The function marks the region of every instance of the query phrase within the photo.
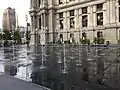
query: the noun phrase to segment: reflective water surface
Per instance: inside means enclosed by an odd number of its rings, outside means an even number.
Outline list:
[[[101,46],[75,45],[54,45],[36,46],[28,47],[24,45],[17,45],[19,46],[11,47],[0,47],[0,72],[3,72],[12,76],[37,84],[50,88],[53,90],[105,90],[111,90],[116,88],[119,90],[120,86],[120,64],[119,60],[120,52],[120,47],[118,46],[111,46],[107,47],[102,45]]]

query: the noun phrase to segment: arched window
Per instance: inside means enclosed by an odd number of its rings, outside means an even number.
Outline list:
[[[74,36],[75,35],[71,33],[70,36],[70,38],[73,38]]]
[[[63,42],[63,34],[60,34],[59,38],[60,42]]]
[[[60,38],[63,38],[63,34],[60,34]]]
[[[87,36],[85,32],[82,33],[82,38],[86,38]]]

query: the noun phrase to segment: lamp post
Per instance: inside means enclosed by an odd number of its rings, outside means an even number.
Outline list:
[[[95,30],[93,25],[93,41],[94,43],[95,34]]]
[[[15,40],[13,39],[15,39],[14,35],[15,37],[14,32],[14,28],[15,30],[14,25],[12,25],[12,31],[10,32],[11,34],[12,40],[12,44],[13,48],[12,46],[13,50],[13,56],[14,56],[14,44]],[[14,61],[14,57],[13,57],[13,61]]]
[[[4,37],[3,39],[4,36],[3,35],[5,34],[2,30],[2,44],[4,48]]]
[[[29,44],[28,39],[28,16],[26,14],[25,18],[26,16],[26,23],[27,27],[26,36],[26,44],[28,45]]]

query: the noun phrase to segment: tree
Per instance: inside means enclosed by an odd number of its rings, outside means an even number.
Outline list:
[[[12,40],[11,35],[9,30],[4,30],[3,33],[4,31],[3,38],[5,40],[11,40],[11,38]]]
[[[16,45],[17,44],[21,42],[21,37],[18,30],[14,32],[14,35],[12,39],[15,40]]]
[[[103,37],[96,37],[98,38],[95,37],[93,42],[96,44],[104,44],[105,40]]]
[[[90,42],[90,39],[84,38],[86,39],[80,39],[80,42],[83,44],[88,44],[89,46]]]
[[[30,38],[30,30],[29,32],[28,28],[30,25],[30,23],[27,23],[27,25],[26,36],[27,44],[29,44]]]
[[[2,40],[2,34],[0,32],[0,40]]]

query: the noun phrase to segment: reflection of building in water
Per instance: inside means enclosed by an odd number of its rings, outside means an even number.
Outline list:
[[[37,27],[39,31],[45,31],[46,33],[46,43],[49,42],[56,42],[59,38],[60,34],[63,34],[63,41],[66,41],[70,39],[70,34],[74,34],[75,42],[79,42],[79,39],[82,38],[82,33],[86,33],[86,37],[91,40],[91,43],[93,41],[94,37],[97,37],[97,33],[100,32],[102,32],[103,36],[104,39],[108,41],[115,44],[120,38],[119,28],[120,20],[120,13],[119,15],[120,10],[119,5],[120,7],[120,1],[118,0],[96,0],[92,1],[82,0],[66,0],[68,1],[62,0],[42,0],[44,1],[38,0],[31,0],[30,13],[32,25],[31,40],[33,45],[34,44],[38,42],[37,37],[36,39],[37,34],[35,30],[36,30]],[[41,35],[41,33],[38,34]]]
[[[13,65],[7,65],[7,63],[4,67],[4,72],[9,75],[14,76],[17,74],[17,67]]]
[[[47,69],[45,70],[40,70],[41,63],[42,59],[37,57],[40,55],[36,55],[36,59],[34,60],[33,61],[33,70],[31,76],[32,82],[48,87],[52,89],[53,90],[84,90],[90,88],[88,89],[94,90],[94,88],[99,89],[99,86],[103,89],[102,85],[115,88],[120,86],[119,84],[120,68],[120,64],[117,62],[110,62],[116,58],[116,53],[114,53],[117,49],[111,54],[111,50],[109,54],[108,49],[109,47],[103,49],[103,47],[95,46],[89,46],[90,48],[89,53],[91,54],[88,54],[88,50],[87,52],[88,47],[82,46],[82,50],[80,46],[79,45],[80,51],[80,53],[77,45],[73,47],[72,45],[67,46],[67,44],[65,48],[66,54],[66,60],[67,70],[66,68],[67,73],[63,73],[64,67],[64,53],[63,46],[61,47],[55,47],[51,46],[47,47],[47,55],[49,55],[49,57],[45,60],[47,60],[46,63]],[[96,84],[90,87],[88,86],[89,82],[91,82],[91,84],[90,85],[94,83]],[[87,81],[87,85],[83,83]],[[36,50],[40,49],[37,46]],[[42,53],[40,52],[39,52],[35,51],[40,54]],[[61,59],[60,62],[59,61],[58,63],[59,59]],[[108,56],[111,57],[108,59]],[[107,59],[106,61],[106,57],[107,57],[108,61]],[[118,82],[118,84],[115,83]],[[80,60],[82,61],[77,61]],[[92,53],[92,57],[91,55]],[[81,55],[78,55],[79,54]],[[59,56],[61,57],[58,57]]]

